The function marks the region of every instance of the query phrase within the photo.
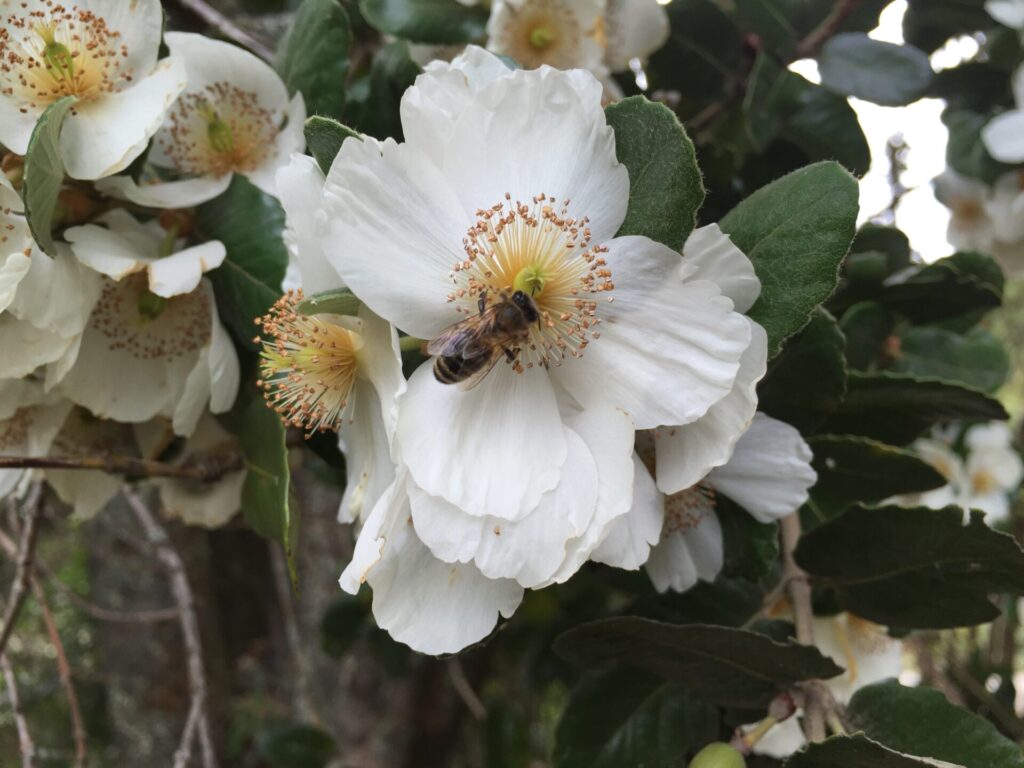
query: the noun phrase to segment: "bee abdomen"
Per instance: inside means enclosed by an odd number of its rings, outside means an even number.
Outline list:
[[[442,384],[455,384],[464,381],[482,369],[489,360],[489,355],[481,355],[469,358],[464,358],[458,355],[452,356],[440,356],[435,359],[433,370],[436,379]]]

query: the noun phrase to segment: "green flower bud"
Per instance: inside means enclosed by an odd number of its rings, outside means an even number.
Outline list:
[[[746,768],[746,763],[743,755],[727,743],[721,742],[713,742],[702,749],[689,763],[689,768]]]

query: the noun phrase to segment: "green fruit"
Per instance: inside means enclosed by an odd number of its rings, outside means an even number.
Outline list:
[[[721,742],[714,742],[703,748],[689,763],[689,768],[746,768],[746,763],[743,755],[727,743]]]

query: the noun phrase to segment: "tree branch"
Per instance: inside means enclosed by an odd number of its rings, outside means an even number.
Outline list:
[[[217,762],[214,750],[207,708],[207,685],[194,598],[181,557],[174,548],[166,531],[149,509],[144,501],[129,488],[124,488],[123,493],[150,542],[156,550],[157,557],[169,574],[172,593],[179,608],[179,618],[184,640],[192,707],[198,709],[196,726],[202,761],[204,768],[217,768]]]
[[[226,16],[202,0],[175,0],[179,6],[225,37],[247,48],[261,58],[268,62],[273,61],[274,55],[270,49],[250,34],[236,25]]]
[[[813,57],[817,55],[829,38],[836,34],[839,28],[848,16],[852,13],[862,4],[863,0],[841,0],[834,4],[832,11],[821,23],[798,43],[795,50],[794,60]]]
[[[22,709],[15,676],[9,661],[6,655],[0,653],[0,668],[3,674],[8,695],[12,708],[15,720],[19,743],[19,747],[22,757],[22,768],[35,768],[35,746],[28,729],[27,722]]]
[[[26,519],[22,529],[16,562],[16,573],[11,586],[2,621],[0,625],[0,655],[2,655],[12,632],[27,593],[27,589],[31,575],[35,547],[38,531],[38,524],[42,495],[42,486],[36,483],[31,490],[25,506]]]
[[[217,481],[226,475],[244,468],[244,460],[240,453],[233,453],[206,457],[200,461],[188,461],[177,464],[119,455],[26,457],[0,456],[0,469],[20,468],[25,469],[94,470],[109,474],[133,477],[166,477],[210,483]]]

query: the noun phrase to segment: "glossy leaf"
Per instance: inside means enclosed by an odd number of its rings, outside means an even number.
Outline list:
[[[818,61],[823,85],[839,93],[860,98],[883,105],[896,106],[909,104],[924,95],[931,83],[933,73],[927,54],[911,45],[899,45],[874,39],[863,33],[842,33],[832,37],[824,46]]]
[[[359,7],[367,21],[379,31],[411,42],[440,45],[450,45],[479,41],[484,38],[488,12],[486,5],[470,6],[462,4],[455,0],[361,0]]]
[[[34,240],[45,253],[52,255],[56,253],[52,233],[58,198],[64,178],[64,169],[61,151],[60,136],[63,123],[75,102],[75,97],[67,96],[51,104],[40,117],[34,128],[26,151],[22,192],[27,220]]]
[[[291,93],[302,92],[308,113],[336,117],[341,115],[345,99],[345,87],[349,61],[348,53],[352,38],[348,15],[338,0],[303,0],[278,50],[275,66]]]

